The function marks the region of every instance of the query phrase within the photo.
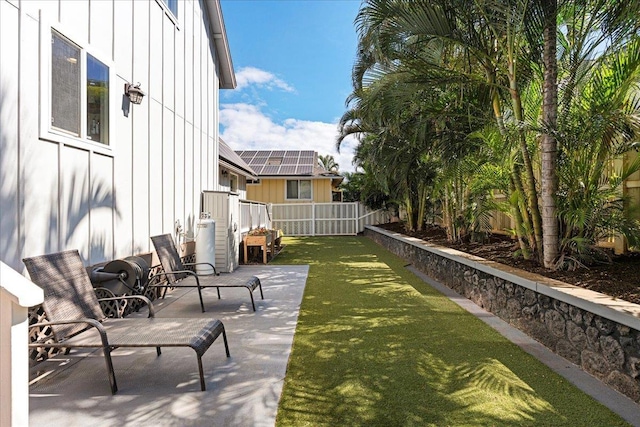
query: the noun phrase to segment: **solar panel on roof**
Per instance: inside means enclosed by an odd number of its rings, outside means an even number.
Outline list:
[[[294,164],[294,165],[298,163],[298,159],[296,158],[290,158],[284,157],[282,163],[284,165],[289,164]]]
[[[291,175],[296,173],[296,170],[297,166],[293,165],[284,165],[280,167],[280,169],[279,173],[285,175]]]
[[[273,151],[271,152],[271,156],[280,156],[278,157],[284,156],[285,152],[286,151],[279,150],[281,151]]]
[[[285,153],[285,157],[290,158],[298,158],[299,156],[299,152],[297,151],[286,151]]]
[[[298,165],[296,170],[296,174],[302,174],[309,175],[311,174],[313,170],[312,166],[308,165]]]
[[[313,157],[314,153],[314,151],[310,151],[306,150],[305,151],[301,151],[300,154],[301,157],[305,156],[309,156]]]
[[[266,164],[268,159],[268,157],[267,157],[258,156],[254,157],[251,164]]]
[[[264,167],[261,174],[272,175],[277,173],[280,166],[274,166],[268,165]]]
[[[313,163],[313,157],[301,157],[299,160],[299,164],[312,165]]]

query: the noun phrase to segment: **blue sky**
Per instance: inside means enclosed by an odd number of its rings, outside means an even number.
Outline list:
[[[312,149],[323,155],[332,154],[339,164],[341,171],[353,171],[352,161],[353,139],[344,142],[338,155],[335,146],[338,119],[346,111],[345,100],[351,92],[351,71],[356,53],[357,39],[354,23],[360,4],[360,0],[222,0],[221,5],[238,85],[235,90],[222,90],[220,101],[221,137],[234,149]]]

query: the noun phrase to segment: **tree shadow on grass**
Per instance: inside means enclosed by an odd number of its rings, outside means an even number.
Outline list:
[[[422,425],[626,425],[622,420],[470,314],[433,289],[422,289],[420,280],[404,268],[404,262],[367,239],[355,238],[315,238],[308,247],[306,239],[288,243],[293,257],[311,266],[278,416],[278,425],[365,425],[369,426]]]

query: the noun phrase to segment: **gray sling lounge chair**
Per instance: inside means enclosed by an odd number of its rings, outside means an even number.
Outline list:
[[[205,311],[201,289],[215,287],[217,290],[218,299],[220,299],[220,288],[239,287],[248,289],[251,299],[252,306],[254,313],[256,310],[253,293],[256,288],[260,289],[261,298],[264,299],[261,283],[258,277],[251,275],[238,272],[227,276],[221,276],[216,271],[215,266],[209,263],[182,263],[171,234],[165,234],[151,237],[155,249],[164,271],[151,278],[150,282],[156,282],[153,286],[165,287],[163,298],[167,287],[184,287],[197,288],[202,312],[206,312]],[[193,266],[207,264],[212,271],[212,274],[198,274],[191,270],[186,269],[185,266]],[[164,285],[158,284],[157,278],[166,277],[168,284]],[[193,281],[185,281],[192,276],[195,280],[195,284]]]
[[[120,300],[134,298],[142,298],[149,305],[149,318],[105,318],[86,270],[77,250],[58,253],[23,259],[33,282],[43,288],[45,296],[43,306],[46,315],[49,322],[30,325],[30,328],[51,325],[56,341],[52,343],[33,342],[30,347],[83,348],[102,348],[106,363],[112,394],[118,391],[111,355],[111,351],[119,347],[156,347],[158,357],[161,353],[161,347],[190,347],[196,352],[202,392],[206,389],[201,358],[214,341],[222,334],[227,357],[230,357],[225,328],[220,320],[191,318],[155,318],[152,302],[142,296],[131,296],[107,298],[101,300]]]

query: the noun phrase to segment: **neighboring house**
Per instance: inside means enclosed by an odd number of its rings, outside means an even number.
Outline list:
[[[335,201],[336,196],[341,194],[337,188],[344,178],[335,172],[330,172],[319,166],[317,152],[312,151],[270,150],[266,151],[246,150],[236,152],[255,172],[258,178],[247,182],[247,199],[261,202],[278,204],[287,203],[327,203]]]
[[[91,1],[45,0],[0,0],[0,259],[21,272],[23,257],[77,248],[87,265],[151,250],[150,235],[175,232],[177,220],[189,234],[199,216],[202,191],[219,189],[218,113],[219,89],[233,89],[236,83],[219,0],[113,0]],[[145,95],[140,105],[132,104],[123,87],[140,82]]]

